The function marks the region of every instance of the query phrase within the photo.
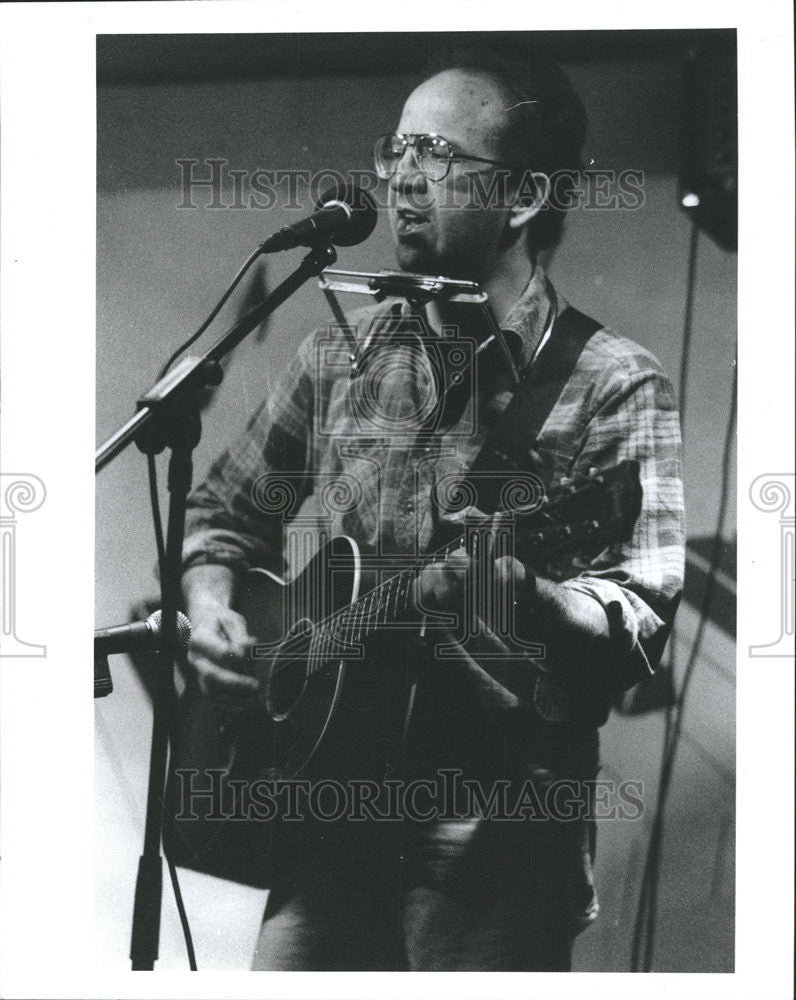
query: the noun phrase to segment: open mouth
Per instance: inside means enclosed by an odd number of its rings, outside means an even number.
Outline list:
[[[396,229],[399,236],[407,236],[417,232],[429,225],[429,219],[425,216],[409,209],[398,209],[396,215]]]

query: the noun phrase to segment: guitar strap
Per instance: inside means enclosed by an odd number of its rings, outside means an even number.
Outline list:
[[[481,449],[471,464],[463,482],[475,491],[478,498],[477,507],[485,513],[493,513],[498,507],[501,488],[514,472],[529,472],[530,454],[543,426],[570,377],[587,342],[603,325],[568,305],[555,319],[548,341],[539,354],[526,368],[512,398],[488,435]]]

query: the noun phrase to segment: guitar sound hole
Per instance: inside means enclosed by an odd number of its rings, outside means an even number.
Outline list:
[[[272,661],[266,688],[266,708],[272,719],[277,722],[286,720],[302,699],[307,683],[309,650],[313,626],[309,619],[300,619],[286,634]]]

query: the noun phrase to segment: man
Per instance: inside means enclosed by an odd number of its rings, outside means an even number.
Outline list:
[[[401,770],[404,780],[431,779],[454,769],[481,783],[482,804],[502,780],[540,794],[567,778],[579,803],[598,768],[596,730],[606,719],[611,695],[649,676],[662,653],[681,588],[683,545],[678,422],[671,387],[653,356],[630,341],[600,329],[589,338],[528,454],[527,468],[550,488],[566,476],[637,460],[644,497],[631,540],[539,563],[502,550],[491,560],[458,548],[446,561],[430,560],[415,577],[411,601],[430,620],[449,611],[460,624],[477,568],[514,611],[512,635],[501,634],[486,612],[478,635],[449,629],[446,655],[437,641],[375,642],[365,657],[415,669],[416,687]],[[258,504],[256,484],[281,472],[299,484],[298,502],[321,484],[338,482],[350,486],[353,502],[325,511],[331,532],[352,536],[364,553],[395,561],[414,552],[427,552],[476,508],[454,504],[447,486],[463,478],[514,393],[508,365],[470,316],[432,301],[420,312],[432,342],[452,323],[477,344],[470,392],[440,389],[421,337],[405,336],[419,310],[389,302],[358,316],[354,336],[367,345],[358,377],[319,364],[318,344],[336,335],[321,331],[306,340],[277,394],[255,414],[242,438],[223,454],[191,499],[185,555],[184,593],[194,630],[190,658],[201,688],[221,712],[233,716],[262,698],[261,683],[247,668],[253,636],[233,606],[240,573],[249,565],[279,560],[283,522]],[[572,939],[597,913],[591,881],[592,825],[584,814],[496,817],[473,810],[398,823],[304,823],[281,867],[278,857],[254,968],[267,969],[569,970]],[[553,290],[538,261],[539,251],[553,241],[562,213],[549,207],[551,174],[575,168],[586,127],[581,105],[559,72],[537,60],[492,64],[472,52],[424,81],[408,98],[395,133],[376,144],[377,171],[389,182],[390,218],[400,269],[479,282],[523,374],[544,356],[566,304]],[[528,652],[530,642],[544,644],[543,656]],[[490,188],[491,177],[509,182]]]

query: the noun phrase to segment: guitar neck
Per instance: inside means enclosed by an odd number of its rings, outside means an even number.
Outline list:
[[[630,536],[641,506],[641,491],[637,462],[625,461],[602,473],[592,473],[576,482],[566,481],[532,508],[495,514],[487,530],[493,533],[493,556],[498,554],[501,526],[509,543],[499,554],[514,554],[514,541],[522,540],[522,559],[534,563],[538,558],[575,550],[582,545],[598,542],[614,542]],[[412,600],[412,584],[418,573],[430,563],[445,563],[452,553],[467,546],[471,555],[477,556],[479,532],[466,530],[444,546],[418,559],[415,564],[394,575],[349,605],[317,624],[313,639],[312,669],[332,659],[343,657],[379,629],[406,618],[415,609]]]
[[[391,577],[363,595],[356,601],[327,618],[317,629],[315,637],[316,649],[312,660],[321,663],[333,658],[341,652],[361,643],[376,631],[402,619],[413,609],[412,584],[418,573],[426,566],[436,562],[445,562],[452,553],[464,546],[464,534],[445,546],[420,558],[416,563]]]

